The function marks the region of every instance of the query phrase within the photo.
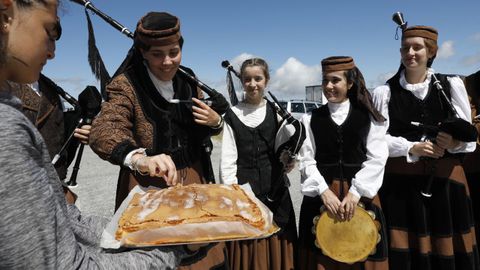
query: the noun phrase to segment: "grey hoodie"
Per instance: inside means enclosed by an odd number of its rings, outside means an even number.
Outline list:
[[[107,222],[106,219],[95,217],[83,217],[78,209],[73,205],[67,205],[58,176],[50,162],[49,154],[41,136],[32,124],[19,110],[20,101],[7,93],[0,91],[0,269],[174,269],[187,254],[182,246],[171,248],[158,248],[147,250],[133,250],[113,253],[105,251],[98,246],[101,233]]]

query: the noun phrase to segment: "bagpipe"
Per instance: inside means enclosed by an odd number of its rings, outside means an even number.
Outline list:
[[[440,82],[434,74],[432,74],[433,84],[442,96],[444,101],[449,105],[447,107],[453,116],[447,118],[435,126],[433,125],[425,125],[421,123],[412,122],[411,124],[422,128],[424,133],[423,140],[435,142],[435,139],[439,132],[444,132],[451,135],[454,139],[465,142],[473,142],[477,141],[478,134],[476,128],[469,122],[461,118],[450,100],[446,94]],[[436,160],[434,160],[434,164],[432,167],[432,171],[421,193],[423,196],[428,198],[432,196],[431,189],[433,183],[435,170],[436,170]]]
[[[411,124],[422,129],[424,134],[422,137],[422,141],[428,141],[435,142],[435,139],[439,132],[444,132],[450,134],[454,139],[465,142],[472,142],[477,141],[478,133],[475,126],[460,117],[458,113],[447,94],[446,94],[442,85],[435,74],[432,75],[433,84],[440,95],[441,99],[447,104],[447,108],[451,116],[442,121],[436,125],[427,125],[423,123],[415,122],[411,122]],[[427,180],[425,185],[421,192],[422,195],[427,198],[432,196],[431,189],[436,168],[435,159],[432,167],[430,176]],[[397,25],[396,39],[398,39],[398,31],[399,27],[403,32],[407,27],[408,23],[404,19],[402,12],[397,12],[393,14],[392,19]]]
[[[285,176],[299,151],[306,137],[306,133],[304,125],[300,121],[296,119],[284,108],[280,104],[276,97],[269,91],[267,92],[273,100],[269,100],[267,97],[263,97],[267,102],[286,123],[292,125],[295,130],[293,134],[289,134],[289,139],[276,147],[275,154],[276,159],[281,162],[282,168],[278,179],[274,179],[272,182],[272,187],[267,197],[270,202],[274,202],[278,200],[284,189],[289,187],[290,183],[287,177]],[[240,75],[226,59],[221,65],[227,69],[227,86],[232,105],[238,103],[238,99],[235,90],[231,75],[232,72],[236,77],[240,79]]]
[[[100,111],[102,98],[99,92],[95,86],[88,86],[79,94],[78,101],[62,89],[59,87],[55,87],[58,94],[74,107],[75,110],[80,112],[80,118],[75,128],[81,127],[83,125],[90,125],[95,117]],[[84,145],[82,142],[77,152],[75,149],[76,157],[70,180],[66,182],[67,185],[73,187],[77,185],[76,179],[78,174],[79,168],[83,153]],[[73,130],[57,154],[53,158],[51,163],[54,165],[59,161],[63,153],[71,143],[75,133]]]
[[[106,101],[107,99],[105,88],[106,85],[111,79],[106,69],[97,47],[96,48],[92,24],[87,11],[90,10],[99,16],[106,22],[126,36],[132,39],[134,38],[134,34],[128,29],[117,21],[101,11],[92,4],[92,2],[83,0],[69,0],[85,7],[85,13],[86,13],[89,31],[89,62],[92,72],[101,83],[101,89],[102,95]],[[194,83],[210,97],[207,100],[211,101],[211,108],[220,114],[224,114],[229,107],[228,102],[222,94],[210,87],[189,73],[180,66],[177,71],[188,80]],[[118,70],[117,72],[114,74],[118,74]]]

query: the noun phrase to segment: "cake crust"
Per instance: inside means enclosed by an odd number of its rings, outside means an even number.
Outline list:
[[[185,186],[180,185],[158,190],[148,190],[142,194],[135,194],[119,220],[115,238],[129,246],[154,245],[173,243],[203,242],[219,240],[245,238],[258,236],[259,232],[264,232],[271,228],[271,221],[266,220],[258,200],[252,199],[239,185],[209,184],[194,184]]]

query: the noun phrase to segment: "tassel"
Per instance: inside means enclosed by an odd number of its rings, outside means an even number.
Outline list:
[[[227,87],[230,100],[231,106],[233,106],[237,105],[239,101],[238,100],[235,90],[231,73],[230,69],[227,73],[227,79],[226,77],[227,83]]]
[[[87,18],[88,28],[88,59],[92,72],[95,76],[100,82],[101,93],[104,100],[107,100],[106,85],[110,82],[111,78],[106,68],[102,59],[99,51],[96,45],[93,27],[92,23],[87,10],[85,8],[85,13]]]

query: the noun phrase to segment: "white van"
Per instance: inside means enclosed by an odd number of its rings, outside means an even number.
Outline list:
[[[303,114],[310,112],[314,109],[320,107],[322,104],[319,102],[312,101],[298,100],[292,100],[288,101],[279,101],[280,105],[289,112],[291,113],[294,118],[299,119],[303,116]]]

